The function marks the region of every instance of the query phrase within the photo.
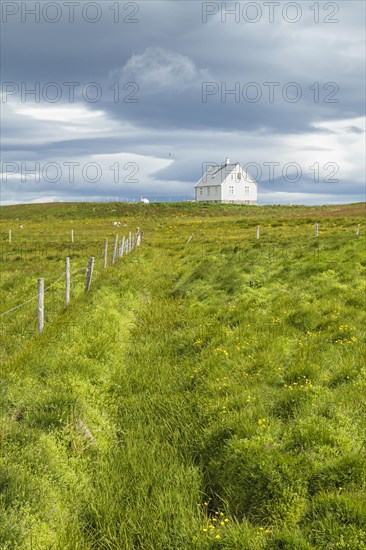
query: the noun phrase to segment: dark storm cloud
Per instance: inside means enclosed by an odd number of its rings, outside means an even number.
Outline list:
[[[19,91],[5,98],[6,116],[3,129],[4,160],[19,163],[23,160],[68,161],[95,155],[127,153],[163,160],[146,178],[146,187],[179,194],[184,191],[191,197],[193,185],[201,174],[203,162],[222,161],[227,154],[241,162],[264,162],[279,159],[283,165],[297,157],[302,164],[312,165],[322,152],[322,164],[337,161],[344,164],[344,184],[337,188],[344,197],[361,200],[360,187],[363,176],[358,151],[364,135],[361,120],[364,114],[363,95],[364,84],[363,31],[364,7],[362,2],[334,2],[340,8],[333,18],[339,22],[325,23],[333,14],[325,2],[319,2],[319,22],[315,23],[314,2],[301,2],[301,19],[293,24],[283,17],[283,3],[276,9],[274,22],[270,23],[264,3],[257,2],[262,11],[261,19],[253,23],[228,15],[224,23],[221,3],[145,1],[131,4],[137,6],[134,14],[125,2],[119,2],[119,23],[114,23],[113,2],[99,2],[103,17],[93,25],[81,13],[83,2],[76,6],[74,22],[70,22],[64,5],[61,20],[52,24],[42,19],[37,24],[30,15],[22,24],[21,14],[9,15],[2,25],[3,80],[19,86]],[[29,110],[35,103],[31,95],[22,98],[21,87],[31,89],[35,82],[39,83],[41,94],[36,107],[77,107],[74,118],[72,112],[62,115]],[[42,92],[43,86],[55,82],[63,92],[59,102],[51,103]],[[63,182],[49,189],[49,196],[75,196],[75,187]],[[21,199],[24,188],[21,184],[11,187],[9,183],[2,186],[7,200]],[[91,196],[102,196],[108,180],[90,188],[81,182],[78,196],[90,192]],[[82,94],[87,83],[96,83],[102,92],[95,104]],[[277,178],[269,187],[261,180],[262,191],[276,190],[292,192],[288,183],[283,187]],[[77,84],[73,104],[67,94],[69,81]],[[339,192],[330,186],[319,191],[323,198],[325,189],[330,198]],[[316,194],[316,187],[307,188],[305,182],[301,192]],[[135,193],[136,186],[122,187],[126,195]],[[218,10],[204,22],[202,12]],[[34,190],[44,196],[48,183]],[[226,9],[232,9],[237,3],[227,2]],[[119,87],[117,102],[115,96],[117,83]],[[175,161],[165,165],[163,159]],[[102,114],[94,119],[92,112]],[[112,184],[107,192],[115,192]]]

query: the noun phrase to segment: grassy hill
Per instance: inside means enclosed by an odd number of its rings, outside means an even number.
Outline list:
[[[2,317],[2,346],[0,442],[0,549],[141,549],[157,550],[214,549],[261,550],[366,549],[365,316],[365,204],[320,207],[258,207],[188,204],[58,204],[3,207],[0,215],[2,313],[35,295],[38,277],[44,277],[46,286],[63,274],[65,256],[70,256],[73,270],[71,305],[64,307],[62,278],[46,294],[46,327],[41,337],[36,334],[36,305],[34,301]],[[107,269],[101,269],[103,239],[133,231],[137,225],[146,233],[142,248]],[[84,270],[89,254],[96,257],[96,272],[89,294],[83,292]],[[315,238],[313,225],[319,222],[319,238]],[[74,228],[75,242],[70,244],[70,228]],[[255,226],[260,224],[260,239],[255,238]],[[116,229],[111,225],[116,219],[124,225]],[[9,228],[13,233],[11,243],[7,242]]]

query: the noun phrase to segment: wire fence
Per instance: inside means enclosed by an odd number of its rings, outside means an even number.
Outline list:
[[[130,232],[121,238],[116,234],[111,248],[108,244],[108,239],[105,237],[102,253],[98,252],[98,256],[90,256],[85,266],[81,267],[73,267],[69,255],[64,259],[66,268],[51,282],[45,285],[45,278],[34,279],[34,289],[38,288],[38,292],[10,308],[0,313],[0,338],[1,346],[0,359],[4,360],[10,357],[16,352],[20,351],[23,346],[31,337],[42,333],[45,325],[54,321],[63,309],[69,305],[70,297],[73,299],[90,290],[93,282],[103,271],[131,253],[141,245],[143,235],[137,227],[135,233]],[[84,255],[84,263],[86,259]]]
[[[0,312],[0,359],[7,358],[20,349],[29,338],[43,331],[44,326],[54,321],[62,310],[74,299],[90,289],[93,283],[93,278],[97,277],[109,266],[113,265],[140,245],[144,234],[137,228],[135,233],[120,237],[116,234],[110,242],[105,237],[103,247],[99,239],[93,243],[72,242],[65,247],[63,243],[58,243],[54,248],[37,246],[27,243],[16,250],[2,250],[1,260],[9,261],[18,269],[25,269],[36,260],[45,268],[45,277],[38,280],[41,289],[33,293],[37,287],[37,278],[33,277],[22,278],[24,294],[28,288],[30,296],[15,304],[5,311]],[[276,233],[273,226],[254,225],[245,228],[250,232],[251,242],[258,255],[268,255],[268,262],[274,256],[282,255],[285,260],[299,255],[298,233],[291,228],[285,232],[280,226]],[[246,249],[240,255],[243,227],[238,226],[232,234],[223,236],[222,242],[216,238],[212,240],[206,232],[201,229],[196,233],[187,234],[183,242],[188,248],[200,246],[203,257],[212,254],[217,255],[224,263],[230,248],[238,249],[235,258],[246,261]],[[313,244],[307,252],[312,254],[315,260],[337,263],[337,256],[334,247],[327,248],[326,238],[329,228],[318,222],[306,225],[307,234]],[[182,242],[182,235],[177,235],[176,231],[165,233],[158,245],[164,247],[179,246]],[[360,237],[362,224],[350,225],[346,228],[337,226],[336,229],[347,239],[353,234],[356,238]],[[9,283],[3,283],[3,289],[8,288],[16,295],[19,288],[12,286],[11,270],[7,269],[6,276],[10,278]],[[45,285],[50,277],[46,270],[50,271],[54,265],[60,274],[51,282]],[[66,263],[64,267],[60,266],[61,261]],[[74,241],[74,232],[70,235]],[[64,252],[69,252],[65,257]]]

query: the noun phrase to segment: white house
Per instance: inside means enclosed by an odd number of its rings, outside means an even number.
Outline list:
[[[210,166],[206,172],[195,186],[195,200],[199,202],[213,202],[257,205],[257,184],[253,178],[245,170],[240,163],[231,163],[228,158],[224,164]]]

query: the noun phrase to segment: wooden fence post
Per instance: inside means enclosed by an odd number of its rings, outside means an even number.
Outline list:
[[[122,250],[123,238],[121,238],[120,242],[119,240],[118,248],[117,257],[120,259],[122,256]]]
[[[131,231],[129,231],[128,236],[128,253],[130,253],[132,248],[132,235]]]
[[[357,227],[356,232],[356,236],[359,236],[360,232],[360,225],[362,224],[358,224]]]
[[[315,237],[318,237],[319,235],[319,223],[316,223],[315,226]]]
[[[65,273],[66,291],[66,304],[67,306],[70,302],[70,258],[68,257],[66,257],[66,269]]]
[[[38,282],[38,333],[41,334],[43,330],[44,326],[44,279],[39,277]]]
[[[12,241],[12,232],[13,231],[9,230],[9,243],[13,242]]]
[[[74,243],[74,231],[75,230],[71,229],[71,243]]]
[[[135,237],[135,246],[136,248],[139,247],[140,243],[139,244],[140,238],[140,233],[139,228],[136,228]]]
[[[258,224],[256,227],[256,239],[259,239],[260,235],[260,227]]]
[[[120,256],[118,257],[122,258],[124,253],[125,243],[125,236],[123,236],[121,241],[120,250]]]
[[[136,247],[140,247],[141,243],[141,235],[139,227],[137,227],[136,230]]]
[[[105,270],[107,266],[108,250],[108,240],[109,239],[105,238],[104,242],[104,246],[103,263],[103,267]]]
[[[90,257],[89,260],[87,268],[86,278],[85,287],[85,292],[87,292],[90,288],[91,283],[92,279],[93,270],[94,266],[94,257]]]
[[[116,235],[115,238],[114,242],[114,246],[112,260],[112,266],[115,263],[116,259],[117,252],[118,240],[118,235]]]

